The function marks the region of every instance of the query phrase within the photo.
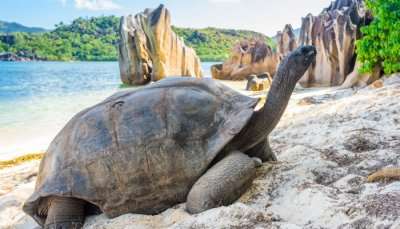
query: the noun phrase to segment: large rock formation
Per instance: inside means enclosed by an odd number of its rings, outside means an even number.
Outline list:
[[[276,36],[277,44],[277,52],[279,55],[280,59],[282,59],[288,54],[292,51],[297,48],[297,43],[295,34],[291,25],[290,24],[286,24],[283,30],[284,31],[279,31]]]
[[[301,85],[306,87],[317,86],[335,86],[340,85],[344,82],[347,75],[353,71],[356,62],[355,45],[355,41],[361,37],[360,27],[370,22],[371,18],[370,14],[366,9],[362,0],[338,0],[334,2],[319,15],[317,16],[308,15],[302,19],[302,24],[299,41],[299,45],[314,45],[317,49],[317,56],[316,61],[305,74],[300,81]]]
[[[131,15],[121,18],[120,29],[119,60],[120,72],[122,81],[126,84],[133,85],[142,85],[152,81],[157,81],[168,76],[189,76],[202,77],[200,61],[193,49],[186,46],[182,40],[172,31],[171,24],[171,17],[169,12],[162,4],[156,9],[152,10],[148,9],[134,16]]]
[[[277,65],[279,61],[278,55],[272,51],[271,47],[267,45],[264,41],[257,39],[250,39],[239,42],[235,45],[232,51],[230,58],[222,64],[213,65],[211,68],[211,73],[213,78],[217,79],[228,80],[245,80],[248,76],[253,74],[258,75],[267,72],[271,75],[274,75],[276,71]]]
[[[372,73],[359,73],[359,69],[361,65],[357,60],[353,71],[348,75],[347,75],[345,80],[341,86],[340,88],[342,89],[354,87],[358,88],[367,86],[368,85],[379,79],[381,75],[381,69],[379,65],[374,68]]]

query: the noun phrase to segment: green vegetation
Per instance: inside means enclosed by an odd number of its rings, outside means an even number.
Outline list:
[[[372,12],[374,19],[370,25],[362,28],[363,38],[357,42],[357,55],[362,64],[361,72],[372,72],[375,67],[381,67],[387,75],[388,74],[400,71],[400,1],[396,0],[366,0],[366,5]]]
[[[13,33],[15,40],[10,44],[1,43],[0,47],[3,47],[3,51],[6,51],[15,53],[19,51],[35,55],[39,58],[58,61],[79,60],[99,61],[116,60],[117,56],[117,51],[115,47],[118,40],[117,31],[118,30],[119,18],[114,16],[91,18],[87,19],[81,18],[75,19],[69,26],[62,23],[56,25],[56,29],[50,32],[40,33],[25,33],[21,32]]]
[[[204,61],[215,61],[224,60],[228,58],[231,50],[235,43],[239,42],[241,40],[249,38],[258,38],[266,41],[271,47],[275,48],[276,45],[273,43],[272,39],[260,33],[249,31],[242,30],[224,29],[209,28],[201,29],[181,28],[173,27],[173,29],[177,34],[178,36],[182,37],[187,45],[193,47],[196,51],[197,55]]]
[[[7,45],[1,42],[0,43],[0,53],[3,52],[5,52],[7,48],[6,46]]]
[[[8,52],[17,53],[22,51],[24,54],[42,59],[56,61],[68,61],[72,60],[87,61],[106,61],[117,60],[117,50],[116,46],[118,42],[119,17],[114,16],[101,16],[103,17],[83,18],[78,18],[68,25],[61,23],[57,24],[55,30],[47,32],[39,33],[13,32],[13,42],[2,42],[0,36],[0,52]],[[173,27],[174,31],[183,38],[186,44],[194,48],[199,56],[204,61],[219,61],[228,58],[231,49],[235,43],[243,39],[254,37],[262,39],[274,47],[273,40],[262,34],[249,31],[225,29],[208,28],[204,29],[190,29]]]

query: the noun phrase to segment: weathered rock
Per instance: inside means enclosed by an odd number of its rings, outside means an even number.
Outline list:
[[[8,52],[4,52],[0,53],[0,61],[13,61],[11,62],[18,61],[29,61],[44,60],[42,59],[37,57],[36,55],[32,54],[22,51],[18,51],[17,53]]]
[[[200,60],[193,49],[186,46],[181,38],[179,38],[172,30],[170,13],[162,4],[156,9],[152,10],[148,9],[134,16],[131,15],[121,18],[120,27],[119,62],[121,78],[125,84],[134,85],[142,85],[152,81],[157,81],[168,76],[191,76],[200,77],[202,76]]]
[[[271,78],[267,76],[266,78],[261,78],[255,75],[250,75],[247,80],[246,89],[246,90],[251,91],[261,91],[269,89],[271,85],[272,81],[272,79]]]
[[[302,19],[302,24],[299,41],[300,45],[313,44],[317,49],[317,56],[316,61],[305,74],[303,78],[300,80],[300,84],[305,87],[320,86],[334,86],[341,85],[345,80],[347,75],[353,71],[356,62],[355,45],[355,41],[361,37],[360,27],[370,22],[371,18],[370,14],[366,9],[362,0],[338,0],[334,2],[319,15],[317,16],[308,15]]]
[[[283,31],[279,31],[276,36],[278,46],[277,47],[277,52],[281,58],[279,59],[283,59],[286,55],[292,51],[297,48],[297,44],[296,37],[293,30],[292,25],[288,24],[284,27]]]
[[[375,81],[369,85],[370,88],[374,88],[376,89],[384,87],[382,86],[384,85],[382,80],[380,79]]]
[[[368,176],[368,182],[374,182],[384,180],[388,180],[386,181],[393,180],[400,180],[400,168],[384,168]]]
[[[270,73],[266,72],[262,73],[256,76],[261,79],[265,79],[270,78],[268,79],[272,80],[272,77]]]
[[[381,74],[381,68],[378,66],[375,67],[372,73],[361,73],[360,74],[359,69],[361,65],[357,60],[354,67],[354,69],[351,73],[347,75],[345,80],[341,86],[342,89],[354,87],[364,87],[379,79]]]
[[[245,80],[248,76],[253,74],[258,75],[267,72],[271,75],[275,74],[279,60],[278,55],[272,51],[271,47],[269,46],[263,41],[256,39],[251,39],[249,40],[245,40],[240,42],[235,45],[232,51],[230,58],[222,64],[213,65],[211,68],[211,73],[213,78],[217,79],[228,80]]]
[[[17,61],[20,59],[17,57],[18,56],[14,54],[9,52],[2,52],[4,53],[0,53],[0,61]]]

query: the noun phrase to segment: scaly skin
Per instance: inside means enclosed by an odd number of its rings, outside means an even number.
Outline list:
[[[240,197],[250,186],[256,175],[256,167],[262,164],[258,159],[254,159],[238,151],[236,151],[231,153],[224,158],[208,170],[193,186],[187,197],[186,209],[190,213],[195,214],[206,210],[224,205],[229,205]]]

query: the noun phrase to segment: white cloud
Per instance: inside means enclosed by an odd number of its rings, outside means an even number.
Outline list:
[[[75,7],[79,9],[83,9],[95,11],[100,10],[110,10],[119,9],[122,7],[116,3],[113,2],[113,0],[75,0]]]

